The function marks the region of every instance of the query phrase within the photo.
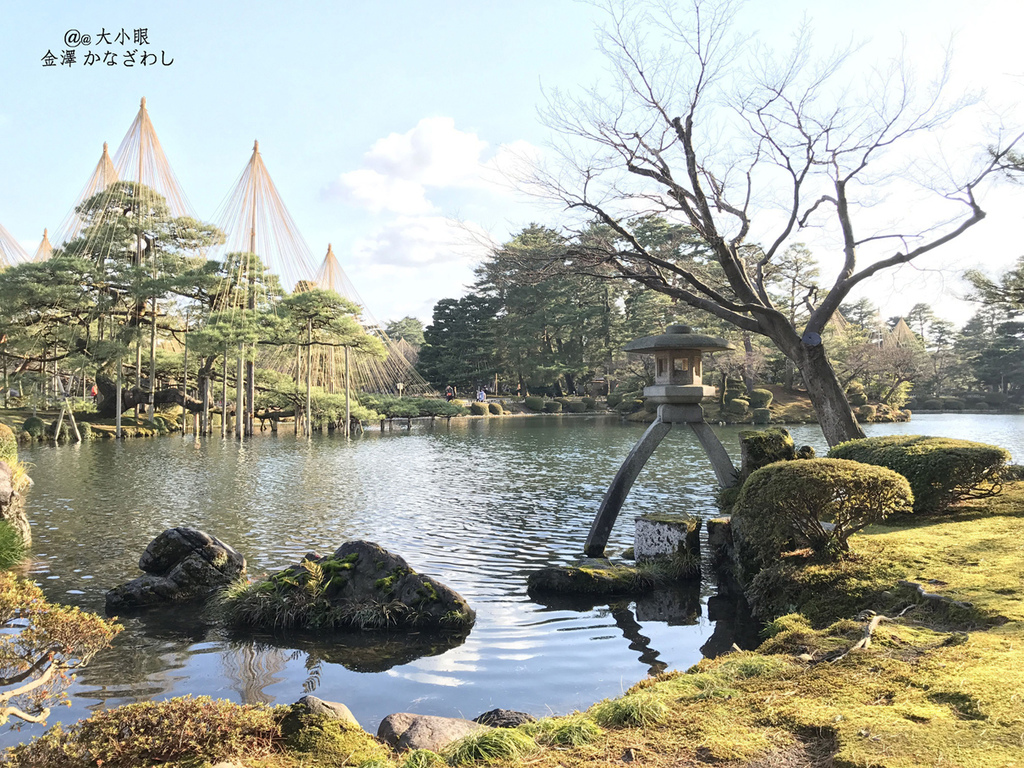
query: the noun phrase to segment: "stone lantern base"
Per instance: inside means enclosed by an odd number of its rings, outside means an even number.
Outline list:
[[[654,385],[643,388],[644,397],[657,404],[699,404],[705,396],[713,396],[716,391],[715,387],[700,385]]]

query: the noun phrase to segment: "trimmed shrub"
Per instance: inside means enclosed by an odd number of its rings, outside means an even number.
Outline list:
[[[957,411],[964,410],[966,404],[963,400],[956,398],[942,398],[943,408],[946,410],[953,410]]]
[[[848,387],[846,391],[848,401],[851,406],[855,408],[866,405],[868,401],[868,397],[864,390],[864,386],[859,382],[852,382]]]
[[[22,427],[22,431],[27,432],[31,435],[33,439],[39,439],[43,437],[46,431],[46,423],[40,418],[34,416],[26,419]]]
[[[751,408],[768,408],[773,400],[773,393],[769,390],[761,388],[751,390],[748,400]]]
[[[560,403],[562,406],[563,411],[569,410],[570,400],[564,397],[560,397],[558,398],[554,398],[554,401]]]
[[[895,435],[849,441],[833,447],[828,454],[829,458],[846,459],[886,467],[904,476],[909,482],[914,494],[914,511],[919,512],[940,512],[956,501],[967,498],[981,498],[998,494],[1000,474],[1010,457],[1008,452],[1000,447],[957,439],[911,435]]]
[[[496,415],[503,415],[504,411],[502,405],[496,402],[492,402],[487,404],[488,410],[491,414]]]
[[[609,393],[606,398],[607,406],[610,408],[614,408],[622,402],[623,398],[623,393]]]
[[[617,412],[623,414],[629,414],[634,413],[644,408],[645,403],[644,399],[632,398],[623,400],[613,409]]]
[[[570,401],[568,404],[567,410],[572,413],[582,413],[586,411],[586,407],[584,403],[580,401]]]
[[[998,393],[986,393],[983,397],[984,401],[990,405],[997,408],[1006,405],[1008,401],[1008,398],[1005,394],[996,392]]]
[[[470,405],[470,415],[479,416],[487,415],[488,411],[486,404],[478,402],[472,402]]]
[[[769,408],[765,407],[753,409],[753,423],[761,425],[768,424],[771,422],[771,412]]]
[[[465,416],[469,411],[456,401],[449,402],[443,399],[431,398],[422,398],[417,401],[418,412],[420,416],[439,417]]]
[[[584,397],[581,401],[584,406],[586,411],[591,411],[596,410],[597,400],[592,397]]]
[[[543,408],[545,413],[560,413],[562,410],[562,403],[558,401],[553,400],[544,403]]]
[[[921,403],[921,408],[925,410],[943,410],[943,401],[939,399],[927,399]]]
[[[543,398],[538,396],[527,396],[524,400],[524,404],[525,408],[533,412],[543,412],[545,405]]]
[[[17,461],[17,439],[13,431],[6,425],[0,423],[0,460],[12,465]]]
[[[738,415],[744,415],[747,413],[749,405],[749,401],[743,398],[738,397],[733,399],[727,400],[725,409],[729,412]]]
[[[914,501],[907,479],[891,470],[842,459],[829,458],[779,462],[756,470],[744,483],[733,512],[741,522],[743,541],[765,565],[778,561],[783,552],[807,544],[818,554],[832,559],[849,549],[848,537],[870,524],[878,522],[894,513],[909,512]],[[822,522],[832,523],[831,527],[823,526]]]
[[[796,458],[795,444],[787,429],[780,427],[756,431],[744,431],[739,434],[743,467],[743,472],[748,475],[761,468],[778,461],[790,461]]]
[[[876,416],[877,408],[872,405],[862,405],[856,409],[856,414],[859,421],[864,422],[870,422],[874,420]]]
[[[984,411],[990,410],[993,408],[987,402],[983,401],[978,401],[969,407],[975,410]]]
[[[68,442],[70,439],[70,425],[69,420],[65,418],[60,424],[60,431],[57,435],[58,420],[55,420],[47,427],[46,434],[51,437],[55,438],[57,442]]]

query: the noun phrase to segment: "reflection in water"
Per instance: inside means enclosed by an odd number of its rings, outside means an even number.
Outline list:
[[[258,650],[292,649],[304,652],[307,658],[306,669],[324,663],[340,665],[355,672],[366,673],[380,673],[425,657],[440,655],[465,643],[469,633],[440,633],[418,632],[395,634],[379,632],[340,632],[329,635],[296,631],[277,635],[262,633],[243,634],[232,632],[230,646],[237,648],[254,648]]]
[[[187,693],[288,704],[314,688],[320,697],[344,701],[368,729],[396,710],[468,718],[497,706],[541,714],[566,712],[618,694],[654,669],[685,668],[700,659],[702,645],[711,653],[730,647],[744,621],[733,614],[713,626],[693,596],[663,605],[646,600],[618,605],[538,605],[526,596],[526,574],[540,567],[576,561],[605,488],[645,427],[620,424],[617,419],[544,417],[466,420],[386,434],[372,432],[354,440],[322,436],[306,442],[285,434],[259,436],[247,443],[174,437],[62,447],[34,446],[24,452],[36,484],[27,499],[34,540],[29,573],[52,599],[102,613],[105,590],[139,575],[137,560],[151,539],[166,528],[189,524],[217,536],[245,554],[252,576],[286,567],[311,549],[327,553],[349,539],[369,539],[405,557],[413,567],[452,586],[478,611],[473,633],[453,647],[439,647],[423,638],[409,646],[385,646],[383,657],[328,638],[230,638],[199,612],[160,609],[122,618],[126,630],[78,676],[66,722],[88,715],[90,709]],[[634,484],[608,545],[613,553],[632,545],[633,517],[671,508],[713,515],[715,479],[695,439],[683,432],[668,437]],[[1018,459],[1024,455],[1024,417],[993,416],[974,434],[961,416],[954,436],[1006,444]],[[816,426],[793,428],[796,443],[825,447]],[[943,434],[922,421],[871,428]],[[718,431],[728,450],[737,450],[736,427]],[[42,731],[33,727],[1,737],[8,745]]]

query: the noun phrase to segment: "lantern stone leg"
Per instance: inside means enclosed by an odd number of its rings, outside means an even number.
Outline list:
[[[612,482],[602,501],[585,544],[584,553],[589,557],[603,557],[611,531],[627,495],[636,478],[674,423],[686,423],[694,431],[704,451],[710,460],[720,487],[730,487],[736,483],[737,473],[728,454],[708,424],[704,421],[702,408],[698,405],[663,405],[658,406],[657,417],[627,456]]]
[[[606,545],[617,516],[634,481],[657,447],[671,429],[671,423],[662,422],[659,414],[627,456],[608,489],[602,501],[585,544],[584,553],[590,557],[603,557]]]

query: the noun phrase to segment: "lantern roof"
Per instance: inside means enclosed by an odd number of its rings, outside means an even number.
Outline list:
[[[625,345],[624,350],[628,352],[639,353],[652,353],[659,350],[690,350],[713,351],[734,349],[733,345],[723,339],[702,334],[694,333],[692,327],[685,325],[669,325],[663,334],[644,337],[632,340]]]

